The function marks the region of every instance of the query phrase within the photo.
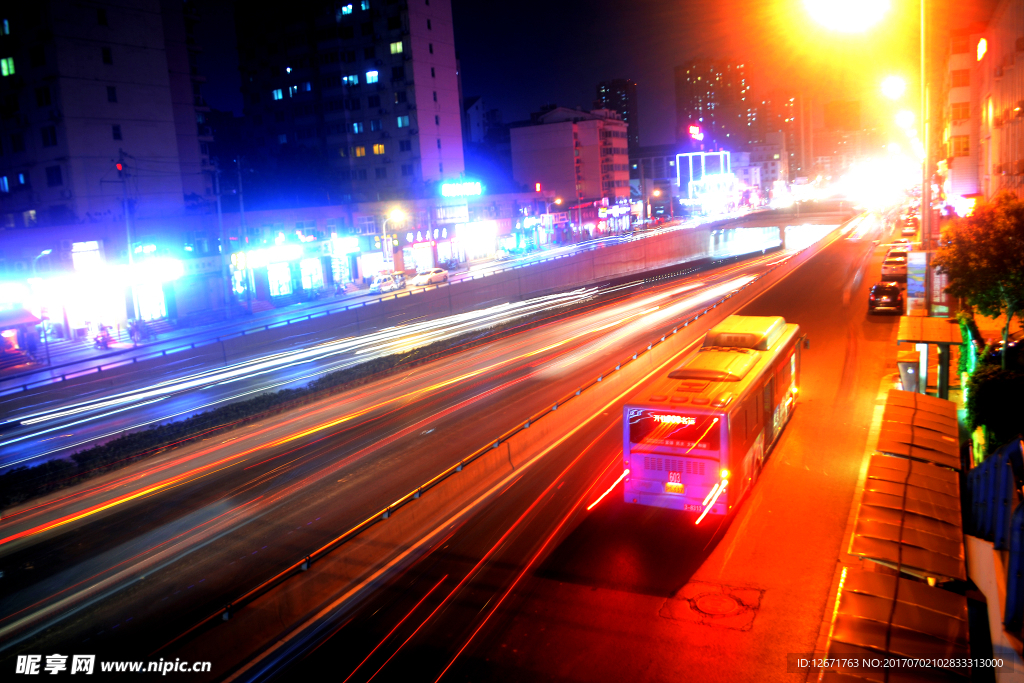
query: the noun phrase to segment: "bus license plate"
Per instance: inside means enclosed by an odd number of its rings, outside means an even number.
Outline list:
[[[702,505],[698,504],[684,504],[684,511],[693,511],[698,512],[702,511]]]

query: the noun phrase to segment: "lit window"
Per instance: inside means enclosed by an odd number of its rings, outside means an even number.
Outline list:
[[[382,143],[378,143],[373,145],[373,151],[374,155],[381,155],[385,153],[385,145]]]
[[[370,9],[370,4],[369,0],[361,0],[361,10],[366,11]]]
[[[14,57],[8,57],[6,58],[0,58],[0,76],[7,77],[15,74]]]
[[[404,42],[400,41],[390,43],[390,50],[391,54],[398,54],[403,52],[403,43]]]
[[[283,99],[283,93],[282,89],[273,89],[272,92],[272,100],[279,100]]]
[[[378,82],[378,71],[374,70],[375,71],[370,71],[366,72],[366,83],[370,84]]]
[[[354,156],[358,157],[362,157],[366,156],[366,150],[364,146],[356,146],[354,149]]]
[[[397,117],[397,125],[399,128],[408,127],[410,124],[409,116],[401,116]]]
[[[302,90],[306,92],[311,92],[312,88],[311,82],[304,82],[302,86]]]
[[[355,134],[359,134],[364,132],[364,122],[352,122],[352,132]]]
[[[347,5],[342,6],[341,11],[343,15],[347,15],[352,14],[353,10],[353,5],[351,4],[347,4]]]
[[[380,131],[382,128],[382,124],[381,120],[377,119],[370,119],[370,131]]]
[[[9,192],[9,184],[7,176],[0,176],[0,192],[7,193]],[[5,25],[7,20],[4,20]]]
[[[10,33],[9,24],[9,20],[3,19],[0,23],[0,35],[9,35]],[[4,178],[5,183],[7,178]]]
[[[298,86],[293,85],[288,87],[289,97],[291,97],[298,92]]]
[[[344,85],[353,86],[359,84],[359,80],[358,75],[349,75],[343,77],[342,81]]]
[[[278,140],[279,144],[286,144],[288,140],[287,134],[283,133],[278,135]]]

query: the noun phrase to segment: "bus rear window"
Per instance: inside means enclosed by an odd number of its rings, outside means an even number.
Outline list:
[[[628,414],[630,443],[635,444],[715,451],[720,449],[720,417],[713,415],[689,415],[673,413],[657,410],[630,409]]]

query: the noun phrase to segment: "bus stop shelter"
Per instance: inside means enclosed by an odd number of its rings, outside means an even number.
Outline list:
[[[905,342],[915,344],[919,354],[919,368],[918,385],[920,394],[926,393],[928,373],[928,349],[931,344],[938,346],[938,372],[937,385],[939,398],[948,399],[950,371],[950,346],[963,342],[959,325],[955,319],[917,316],[901,316],[898,331],[897,344]]]

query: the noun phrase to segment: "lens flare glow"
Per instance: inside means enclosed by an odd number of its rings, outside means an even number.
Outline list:
[[[859,2],[853,2],[842,0],[804,0],[805,8],[814,20],[823,26],[834,31],[844,33],[859,33],[864,31],[880,21],[890,8],[890,0],[863,0]]]
[[[898,100],[903,96],[906,90],[906,82],[902,77],[893,75],[884,79],[881,85],[882,94],[886,97],[892,100]]]
[[[909,130],[913,125],[915,120],[915,116],[913,112],[908,110],[901,110],[896,115],[895,121],[900,128]]]

